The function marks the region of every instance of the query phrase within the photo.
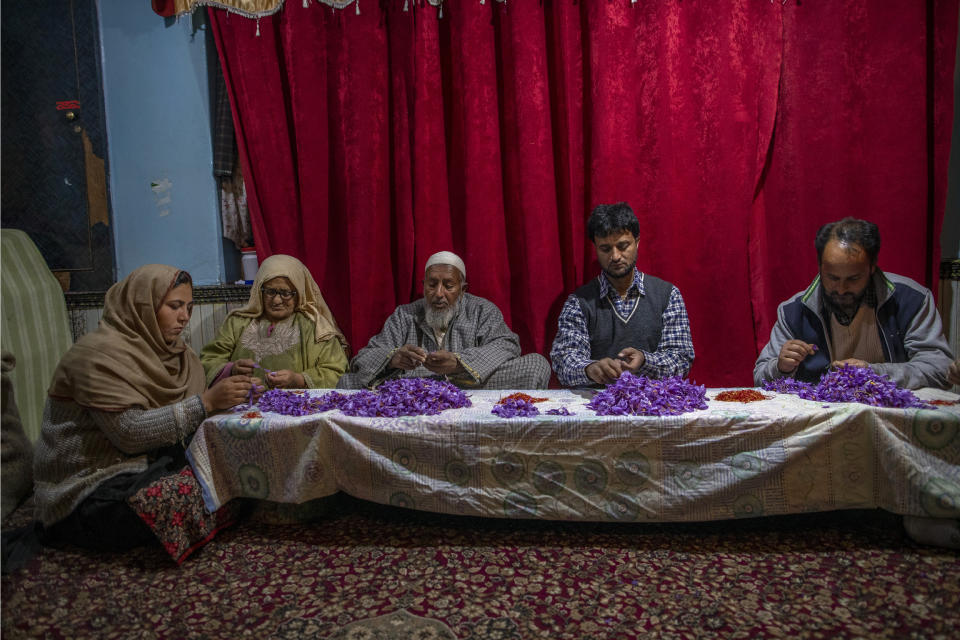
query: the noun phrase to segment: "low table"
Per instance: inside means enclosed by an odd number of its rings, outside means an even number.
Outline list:
[[[245,497],[296,504],[342,492],[364,500],[435,512],[489,517],[600,521],[700,521],[855,508],[881,508],[898,514],[945,518],[960,518],[960,405],[944,406],[930,410],[877,408],[855,403],[820,403],[766,391],[767,400],[749,403],[715,401],[719,389],[708,389],[708,409],[670,417],[598,416],[586,406],[590,393],[565,390],[524,391],[548,400],[537,404],[541,411],[565,406],[574,415],[503,419],[490,412],[495,403],[511,391],[467,391],[474,406],[429,416],[390,418],[354,418],[334,410],[302,417],[238,412],[217,415],[201,423],[187,454],[203,489],[206,506],[212,511],[234,498]],[[944,391],[920,390],[921,398],[943,397]]]

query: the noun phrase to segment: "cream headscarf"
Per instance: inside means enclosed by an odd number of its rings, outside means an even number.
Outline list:
[[[263,314],[261,287],[273,278],[282,277],[289,279],[297,292],[295,311],[300,312],[314,323],[315,329],[314,339],[317,343],[335,336],[346,350],[348,345],[321,293],[319,288],[308,269],[297,259],[289,255],[277,254],[266,258],[259,268],[250,292],[250,297],[246,306],[233,311],[228,315],[236,315],[244,317],[257,318]]]
[[[146,265],[135,270],[124,279],[111,287],[106,294],[103,317],[97,329],[79,339],[60,360],[48,392],[50,396],[72,400],[81,405],[102,410],[148,409],[166,406],[203,392],[205,388],[204,372],[199,358],[180,336],[172,345],[164,340],[156,315],[161,303],[171,289],[181,270],[165,265]]]

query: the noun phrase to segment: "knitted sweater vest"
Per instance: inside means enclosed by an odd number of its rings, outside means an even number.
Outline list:
[[[601,297],[599,280],[595,278],[574,292],[584,315],[591,342],[591,358],[595,360],[607,357],[616,358],[618,353],[625,348],[632,347],[649,352],[657,351],[663,327],[663,314],[668,304],[673,288],[673,284],[644,273],[645,294],[638,298],[632,314],[627,318],[620,317],[608,297]]]

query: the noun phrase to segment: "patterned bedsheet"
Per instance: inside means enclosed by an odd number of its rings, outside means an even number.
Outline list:
[[[548,400],[537,404],[541,411],[565,406],[573,415],[502,419],[491,413],[492,406],[508,392],[470,391],[473,406],[430,416],[391,418],[355,418],[334,410],[301,418],[267,413],[250,419],[240,412],[206,419],[193,438],[188,455],[211,512],[235,497],[253,497],[281,503],[301,503],[342,491],[361,499],[427,511],[488,517],[630,521],[699,521],[852,508],[882,508],[897,514],[960,518],[960,405],[929,409],[885,409],[850,403],[823,404],[767,391],[768,400],[746,403],[714,401],[719,389],[707,390],[708,409],[673,417],[600,417],[584,405],[590,396],[567,390],[529,391]],[[922,390],[917,395],[929,399],[945,392]]]

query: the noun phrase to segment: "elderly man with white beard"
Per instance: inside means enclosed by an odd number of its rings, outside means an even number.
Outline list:
[[[507,326],[499,309],[490,301],[467,293],[466,270],[463,261],[455,254],[444,251],[432,255],[425,264],[424,298],[398,307],[387,320],[382,330],[351,361],[349,371],[341,377],[337,387],[345,389],[373,388],[386,380],[399,377],[443,378],[462,388],[495,389],[546,389],[550,375],[550,365],[542,355],[533,353],[522,356],[518,338]]]

